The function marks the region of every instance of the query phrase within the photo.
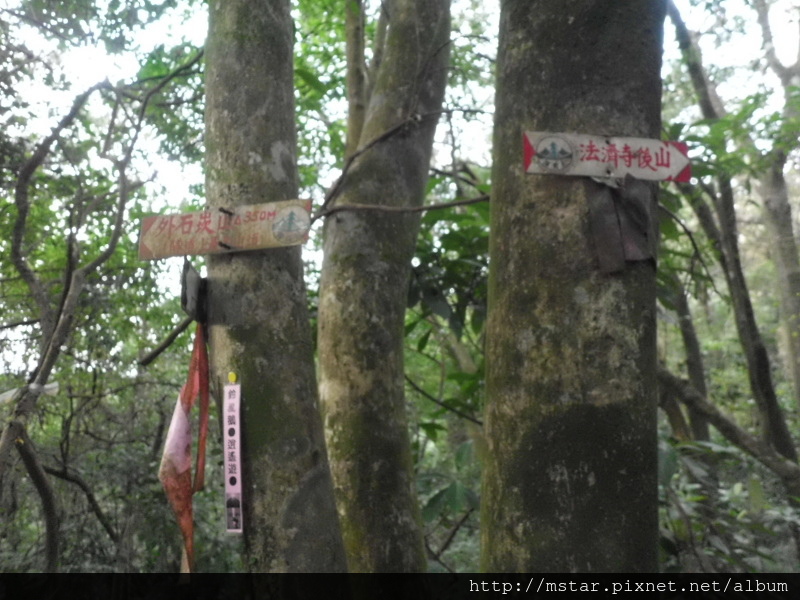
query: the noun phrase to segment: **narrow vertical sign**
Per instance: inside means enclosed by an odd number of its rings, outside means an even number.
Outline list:
[[[236,381],[235,373],[229,373],[229,384],[224,385],[224,457],[225,485],[226,529],[230,533],[243,533],[243,528],[240,447],[240,412],[241,386]]]

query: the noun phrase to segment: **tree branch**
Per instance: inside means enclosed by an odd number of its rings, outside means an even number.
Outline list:
[[[18,327],[23,326],[36,324],[40,322],[40,319],[28,319],[26,320],[18,321],[0,325],[0,330],[5,329],[9,329]]]
[[[411,379],[406,374],[405,378],[406,382],[416,391],[424,397],[445,409],[477,425],[482,427],[483,425],[482,421],[468,414],[463,412],[436,398],[427,392],[419,386]]]
[[[669,0],[668,5],[668,13],[675,27],[677,40],[694,88],[697,95],[703,117],[707,119],[719,119],[726,115],[726,111],[714,87],[708,80],[702,61],[700,49],[693,40],[692,36],[673,1]]]
[[[52,130],[50,134],[37,145],[32,155],[21,167],[14,190],[14,197],[18,212],[12,235],[11,254],[12,262],[28,286],[41,314],[43,325],[43,332],[46,338],[51,333],[55,318],[44,286],[29,264],[23,246],[30,206],[29,190],[33,176],[48,155],[53,144],[67,127],[71,126],[90,96],[97,90],[109,87],[108,82],[100,82],[76,97],[70,110]]]
[[[347,73],[346,78],[348,106],[347,138],[346,142],[345,157],[350,156],[357,149],[364,123],[368,98],[366,88],[366,73],[364,39],[364,9],[362,0],[346,0],[345,9]]]
[[[462,164],[460,172],[454,171],[448,171],[436,168],[431,168],[431,171],[436,174],[452,178],[457,184],[462,183],[480,191],[481,183],[464,162]],[[461,172],[466,172],[469,176],[462,175]]]
[[[113,542],[118,544],[119,536],[108,518],[102,510],[90,486],[83,478],[76,474],[68,471],[65,467],[61,469],[57,469],[45,466],[43,470],[47,473],[58,478],[76,485],[82,490],[89,504],[90,509],[95,515]]]
[[[193,321],[193,318],[187,316],[183,321],[174,328],[158,346],[138,361],[139,365],[143,366],[147,366],[151,363],[175,341],[179,335],[185,331],[190,326]]]
[[[464,514],[453,526],[448,533],[446,538],[441,545],[436,555],[437,558],[441,556],[449,547],[458,532],[467,521],[475,509],[470,507]]]
[[[44,571],[53,573],[58,571],[59,544],[59,518],[56,497],[37,456],[27,432],[23,429],[15,441],[17,449],[41,500],[46,532],[45,555],[46,563]]]
[[[688,227],[678,216],[661,204],[659,202],[658,208],[678,224],[690,240],[694,251],[694,255],[701,263],[705,272],[711,283],[712,287],[717,294],[721,295],[715,284],[714,280],[698,246],[692,232]]]
[[[428,118],[438,117],[443,114],[448,114],[456,111],[463,112],[484,112],[464,109],[444,109],[421,114],[414,114],[385,131],[372,140],[356,150],[346,159],[340,175],[326,194],[318,213],[310,219],[312,224],[318,219],[328,213],[328,207],[341,192],[341,188],[349,171],[356,159],[377,145],[391,138],[408,127],[412,126]]]
[[[697,412],[704,415],[713,426],[730,442],[763,464],[782,480],[791,496],[800,498],[800,466],[780,455],[769,443],[753,436],[738,426],[731,418],[724,414],[715,406],[709,402],[688,382],[676,376],[663,367],[658,369],[658,379],[660,386],[677,397],[680,401]]]
[[[411,119],[406,119],[386,131],[362,147],[355,151],[346,159],[340,175],[334,183],[326,195],[320,208],[320,212],[311,219],[312,224],[324,212],[328,206],[336,197],[340,193],[341,187],[348,172],[355,160],[372,148],[385,140],[389,139],[402,130],[410,123]]]
[[[330,208],[315,215],[311,222],[320,218],[329,216],[336,213],[346,211],[365,211],[389,213],[409,213],[424,212],[474,204],[481,202],[485,202],[490,200],[489,195],[483,195],[478,197],[428,205],[411,207],[399,206],[390,206],[361,204],[337,205]]]
[[[792,73],[791,70],[783,65],[778,58],[775,49],[772,31],[769,21],[769,8],[764,0],[753,0],[753,6],[757,14],[757,20],[761,29],[762,43],[768,65],[773,72],[778,76],[781,81],[783,86],[787,87],[790,83]]]
[[[118,200],[112,232],[109,242],[104,250],[93,261],[81,268],[85,274],[91,273],[108,260],[114,252],[121,237],[124,223],[124,214],[131,192],[140,187],[143,183],[131,184],[126,173],[131,161],[134,150],[143,126],[147,109],[153,98],[170,82],[184,72],[190,69],[199,62],[204,53],[202,49],[193,57],[170,73],[148,91],[141,102],[138,112],[133,135],[122,158],[115,161],[119,174],[118,181]]]
[[[367,98],[371,97],[372,91],[385,53],[387,34],[389,23],[389,12],[385,2],[382,0],[377,24],[376,24],[371,63],[367,68],[366,95]]]
[[[137,186],[130,183],[125,172],[130,163],[135,145],[142,127],[148,103],[173,78],[199,61],[202,55],[202,51],[189,61],[171,73],[145,94],[138,112],[133,134],[121,159],[112,159],[119,172],[119,188],[113,228],[107,245],[94,259],[79,268],[75,268],[65,282],[65,290],[56,315],[50,305],[41,282],[28,264],[22,248],[29,207],[28,189],[34,172],[39,168],[62,131],[73,123],[91,94],[100,88],[111,88],[107,81],[97,84],[76,98],[70,111],[38,146],[20,172],[15,190],[15,199],[19,210],[12,241],[12,258],[16,267],[36,298],[41,312],[44,346],[37,366],[29,380],[29,385],[23,388],[18,398],[13,417],[7,424],[0,438],[0,482],[5,468],[7,456],[13,443],[25,434],[28,420],[61,352],[61,348],[69,334],[74,314],[88,274],[94,271],[111,257],[122,234],[125,208],[131,191]]]

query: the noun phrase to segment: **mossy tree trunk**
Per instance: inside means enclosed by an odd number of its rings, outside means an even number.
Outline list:
[[[652,261],[629,262],[621,273],[604,274],[598,269],[589,225],[589,201],[602,185],[582,177],[524,174],[522,144],[524,130],[660,138],[661,57],[665,2],[609,2],[605,0],[568,0],[560,3],[508,0],[502,3],[495,124],[487,352],[486,457],[481,510],[482,569],[503,572],[586,571],[653,571],[657,569],[657,493],[655,271]]]
[[[319,410],[310,326],[300,249],[296,247],[209,257],[209,308],[212,386],[219,394],[230,370],[238,374],[242,386],[243,506],[247,568],[255,572],[305,572],[344,571],[346,566]],[[207,49],[206,180],[209,207],[228,207],[297,198],[296,141],[294,119],[292,50],[293,34],[289,0],[228,0],[211,4]]]
[[[349,566],[355,572],[404,572],[425,570],[426,564],[419,510],[417,504],[404,396],[403,329],[410,269],[419,223],[419,215],[399,212],[344,210],[327,217],[320,294],[318,338],[321,398],[333,474]],[[368,92],[367,106],[356,149],[348,148],[354,160],[345,173],[336,205],[369,204],[392,208],[420,206],[423,202],[434,133],[443,100],[449,56],[449,0],[396,0],[385,3],[388,25],[384,48],[376,48],[372,55],[381,57]],[[350,89],[351,114],[364,95]],[[349,56],[351,69],[361,69],[358,56]],[[358,3],[350,3],[349,10],[358,10]]]

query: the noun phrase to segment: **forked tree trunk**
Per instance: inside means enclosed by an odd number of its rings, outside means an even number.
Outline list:
[[[665,2],[609,2],[605,0],[573,0],[558,2],[509,1],[502,3],[495,123],[487,350],[486,457],[481,504],[482,570],[497,572],[592,571],[653,571],[657,570],[658,510],[657,486],[655,272],[653,261],[628,262],[621,272],[605,274],[598,269],[589,223],[590,201],[602,186],[586,178],[524,173],[522,143],[524,130],[660,138],[661,58]],[[654,209],[655,189],[646,208]]]
[[[243,506],[247,569],[256,572],[318,572],[347,570],[318,406],[312,342],[300,249],[295,247],[208,257],[212,385],[219,395],[230,371],[236,372],[242,384],[243,456]],[[297,183],[292,60],[293,32],[289,0],[227,0],[210,4],[210,25],[207,49],[206,178],[208,204],[212,209],[297,198]]]
[[[392,572],[425,571],[426,563],[419,510],[417,503],[404,396],[404,319],[410,270],[419,224],[419,214],[347,210],[330,215],[326,222],[319,313],[319,339],[320,390],[327,437],[349,567],[353,572]],[[449,54],[449,0],[396,0],[386,4],[389,22],[385,48],[374,51],[381,58],[362,127],[354,162],[345,174],[336,205],[370,204],[393,208],[422,205],[435,129],[444,94]]]

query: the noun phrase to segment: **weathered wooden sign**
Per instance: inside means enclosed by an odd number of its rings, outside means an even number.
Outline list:
[[[572,175],[623,179],[627,174],[638,179],[683,182],[690,181],[691,170],[687,147],[685,143],[630,137],[612,137],[582,134],[539,132],[525,132],[524,137],[524,170],[529,173]]]
[[[303,243],[307,240],[310,223],[311,200],[289,200],[284,201],[237,207],[230,210],[221,209],[190,213],[146,217],[142,222],[139,246],[139,256],[143,261],[174,256],[201,255],[295,245]]]

